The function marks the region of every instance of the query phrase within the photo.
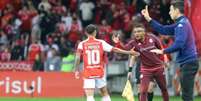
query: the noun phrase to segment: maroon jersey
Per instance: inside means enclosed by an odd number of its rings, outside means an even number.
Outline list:
[[[132,49],[134,46],[134,50],[140,53],[141,62],[142,66],[141,67],[145,69],[151,69],[161,67],[163,66],[163,62],[160,57],[162,56],[151,52],[150,51],[150,50],[155,49],[161,49],[162,47],[160,41],[155,35],[151,34],[147,34],[146,33],[144,42],[134,39],[128,42],[128,44],[126,44],[124,48],[128,50]]]

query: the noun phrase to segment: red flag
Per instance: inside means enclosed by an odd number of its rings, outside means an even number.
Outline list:
[[[195,35],[195,40],[197,48],[197,50],[200,57],[201,55],[201,27],[200,29],[201,21],[201,5],[200,7],[201,3],[201,0],[185,0],[185,12],[186,16],[188,16],[192,24],[193,29],[195,34],[194,37]]]

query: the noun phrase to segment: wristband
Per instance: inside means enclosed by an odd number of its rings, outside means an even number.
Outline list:
[[[129,67],[129,68],[128,72],[132,72],[132,67]]]

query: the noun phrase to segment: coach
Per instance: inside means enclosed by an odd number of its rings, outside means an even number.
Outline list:
[[[179,0],[176,1],[172,1],[171,4],[169,14],[171,18],[171,19],[175,21],[175,23],[171,25],[166,25],[164,26],[160,24],[149,16],[148,8],[146,5],[146,8],[141,11],[141,12],[144,17],[150,24],[152,28],[161,34],[166,35],[173,35],[175,39],[174,43],[169,47],[165,49],[159,50],[161,49],[155,49],[150,51],[159,54],[163,54],[177,52],[177,57],[176,61],[180,64],[180,69],[181,75],[180,73],[180,78],[182,93],[182,97],[183,101],[193,101],[193,94],[194,84],[195,74],[197,73],[199,66],[196,48],[193,30],[192,31],[192,27],[189,21],[184,15],[184,2]]]

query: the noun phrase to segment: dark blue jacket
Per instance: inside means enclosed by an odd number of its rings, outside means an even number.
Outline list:
[[[164,26],[158,23],[157,21],[153,20],[150,21],[150,26],[151,24],[152,28],[158,32],[163,35],[173,35],[175,39],[174,43],[169,47],[164,50],[164,53],[167,53],[178,52],[176,60],[178,63],[183,64],[190,62],[197,59],[197,54],[195,42],[194,35],[192,28],[192,27],[189,21],[185,16],[182,16],[177,19],[176,18],[176,23],[175,23],[171,25],[164,25]]]

